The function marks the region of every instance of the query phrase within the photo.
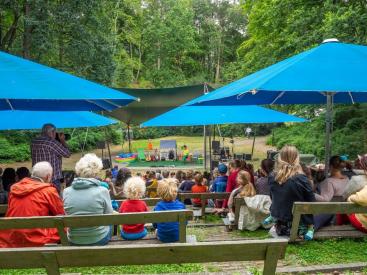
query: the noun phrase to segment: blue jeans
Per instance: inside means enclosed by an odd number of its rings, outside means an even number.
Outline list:
[[[112,228],[110,225],[110,229],[109,231],[105,237],[99,241],[95,243],[89,244],[79,244],[69,243],[73,246],[103,246],[108,244],[111,239],[112,235]]]
[[[125,233],[122,229],[121,232],[121,237],[126,240],[136,240],[144,238],[147,234],[147,231],[145,227],[144,230],[142,232],[138,233]]]

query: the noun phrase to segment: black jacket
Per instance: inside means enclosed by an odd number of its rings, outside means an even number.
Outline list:
[[[315,197],[311,185],[306,176],[302,174],[297,174],[289,179],[281,185],[275,181],[274,175],[269,178],[270,190],[270,194],[272,201],[271,209],[271,213],[272,217],[280,221],[285,222],[291,222],[293,218],[292,211],[294,201],[295,202],[315,202]],[[308,225],[313,223],[313,215],[301,215],[301,224]]]

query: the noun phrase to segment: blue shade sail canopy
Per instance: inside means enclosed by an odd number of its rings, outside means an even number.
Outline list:
[[[318,46],[294,56],[226,85],[206,95],[202,96],[187,103],[186,105],[250,105],[273,104],[324,104],[328,101],[325,92],[329,92],[333,93],[333,103],[348,103],[367,102],[367,46],[341,43],[334,39],[331,39]]]
[[[258,106],[181,106],[145,122],[140,126],[144,127],[167,126],[188,126],[211,125],[222,124],[253,123],[257,123],[262,124],[267,123],[290,122],[306,122],[305,119],[290,115],[280,112]]]
[[[68,128],[91,127],[95,127],[106,126],[118,123],[118,121],[91,112],[83,111],[58,112],[48,111],[0,111],[0,130],[26,130],[41,129],[44,124],[48,123],[52,123],[58,128]]]
[[[2,52],[0,52],[0,110],[26,110],[69,111],[101,111],[105,110],[110,111],[128,104],[136,99],[130,95],[72,75],[31,61]]]

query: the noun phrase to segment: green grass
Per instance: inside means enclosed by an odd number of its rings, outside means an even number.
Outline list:
[[[313,241],[300,244],[291,244],[287,246],[286,262],[291,265],[297,265],[295,264],[305,265],[328,264],[359,262],[367,262],[367,237],[361,240],[359,239],[354,240],[348,239],[329,240],[321,241]]]
[[[268,230],[263,229],[259,229],[255,231],[250,231],[246,230],[242,231],[234,231],[234,232],[242,237],[249,238],[258,239],[262,239],[269,238]]]
[[[70,273],[93,274],[149,274],[172,273],[181,273],[204,272],[204,267],[200,264],[172,264],[170,265],[157,265],[135,266],[117,266],[81,268],[62,268],[60,273]],[[0,270],[0,275],[7,275],[30,274],[45,274],[45,269],[22,269],[16,270],[12,269],[6,270],[2,269],[4,270]]]

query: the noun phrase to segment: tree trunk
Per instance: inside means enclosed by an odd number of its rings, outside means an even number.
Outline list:
[[[28,21],[29,20],[30,12],[31,9],[29,4],[28,1],[25,1],[23,8],[24,16],[24,24],[23,43],[23,57],[27,59],[31,58],[30,57],[31,37],[31,27]]]
[[[161,66],[161,62],[160,51],[160,43],[159,41],[157,47],[158,45],[158,50],[157,65],[157,70],[160,70]]]
[[[12,45],[15,39],[15,35],[17,30],[19,18],[20,17],[16,11],[14,11],[14,18],[12,24],[7,31],[0,41],[0,49],[3,50],[7,51]],[[2,27],[0,23],[0,28],[2,28]]]
[[[215,79],[215,83],[219,83],[220,81],[220,68],[221,64],[220,66],[221,52],[220,45],[221,41],[220,40],[222,39],[219,39],[217,54],[216,68]]]
[[[141,41],[138,48],[139,56],[139,62],[137,72],[135,78],[135,82],[139,82],[138,81],[140,74],[141,67],[142,61],[142,54],[141,45]]]

